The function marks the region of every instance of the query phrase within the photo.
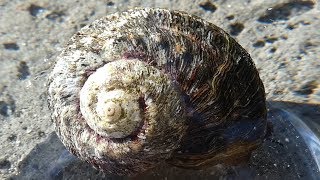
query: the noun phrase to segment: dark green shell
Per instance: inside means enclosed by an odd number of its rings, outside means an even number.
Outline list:
[[[260,144],[266,133],[266,111],[264,87],[250,55],[231,37],[224,31],[218,27],[197,17],[189,15],[183,12],[160,9],[137,9],[107,16],[85,27],[72,37],[63,53],[59,56],[57,64],[49,80],[49,100],[57,132],[62,141],[71,152],[98,168],[107,172],[123,175],[130,175],[139,173],[164,161],[177,166],[189,168],[197,168],[207,165],[222,163],[235,163],[248,157],[251,151]],[[86,79],[98,68],[116,59],[138,59],[160,70],[172,79],[172,83],[179,92],[184,114],[181,130],[173,131],[164,123],[157,128],[162,128],[165,135],[155,134],[155,139],[143,141],[138,141],[131,137],[115,141],[94,133],[86,124],[79,111],[79,92]],[[125,141],[132,143],[151,143],[150,148],[159,145],[159,149],[141,149],[119,159],[112,158],[106,154],[100,157],[93,153],[95,147],[88,147],[88,143],[81,142],[84,133],[89,134],[87,141],[93,144],[97,144],[106,142],[116,144]],[[149,144],[139,144],[143,147],[149,147]],[[171,146],[167,143],[177,144]],[[117,148],[110,150],[116,152]],[[162,106],[170,106],[169,103]],[[163,121],[159,117],[158,121]]]

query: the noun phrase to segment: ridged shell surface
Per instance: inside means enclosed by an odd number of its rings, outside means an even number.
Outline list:
[[[201,19],[183,12],[160,9],[137,9],[106,16],[86,26],[73,36],[57,60],[56,64],[49,78],[49,103],[57,134],[65,145],[73,154],[90,163],[95,167],[106,172],[121,175],[134,175],[151,168],[164,161],[174,165],[189,168],[197,168],[208,164],[229,163],[247,157],[250,153],[262,140],[266,132],[266,113],[264,88],[250,55],[232,38],[220,28]]]

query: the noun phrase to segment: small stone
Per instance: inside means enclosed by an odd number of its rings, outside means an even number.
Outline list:
[[[45,132],[41,131],[39,131],[38,134],[39,137],[44,137],[45,136]]]
[[[229,26],[230,30],[230,34],[234,36],[236,36],[240,34],[244,28],[244,25],[241,23],[237,22],[235,23],[234,23]]]
[[[61,12],[57,12],[55,11],[53,12],[52,12],[46,16],[46,18],[52,21],[64,22],[63,21],[63,17],[65,14],[66,13],[59,11]]]
[[[264,47],[265,46],[265,42],[263,40],[260,40],[256,41],[253,45],[253,47],[260,48],[260,47]]]
[[[234,19],[234,15],[230,15],[225,18],[228,20],[233,20]]]
[[[317,85],[316,81],[311,81],[307,82],[302,85],[295,91],[298,94],[303,95],[307,95],[312,94],[314,89],[316,89]]]
[[[25,79],[30,75],[29,68],[26,62],[22,61],[21,61],[18,67],[18,75],[17,75],[20,80],[24,80]]]
[[[9,42],[11,43],[5,43],[3,44],[5,49],[10,50],[14,50],[15,51],[19,50],[19,46],[14,42]]]
[[[41,13],[45,10],[43,7],[37,5],[31,4],[28,9],[31,16],[36,16]]]
[[[209,1],[205,1],[207,2],[203,2],[198,5],[203,9],[207,11],[214,12],[215,12],[217,8],[214,4]]]
[[[0,115],[5,116],[5,117],[9,116],[9,104],[3,101],[0,101]]]
[[[113,6],[115,3],[111,1],[107,3],[107,6]]]
[[[0,162],[0,169],[9,169],[11,166],[11,164],[9,160],[5,159],[1,159]]]
[[[11,142],[16,140],[17,138],[18,137],[14,134],[11,134],[8,138],[9,142],[10,140]]]

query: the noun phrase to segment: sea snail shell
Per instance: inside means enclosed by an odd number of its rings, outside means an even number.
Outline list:
[[[201,19],[182,12],[159,9],[137,9],[109,15],[86,26],[73,36],[60,56],[49,78],[49,105],[57,133],[66,147],[74,154],[97,168],[106,172],[121,175],[133,175],[151,168],[164,161],[177,166],[189,168],[197,168],[208,164],[227,163],[246,157],[259,145],[266,133],[266,112],[264,87],[250,56],[236,41],[220,28]]]

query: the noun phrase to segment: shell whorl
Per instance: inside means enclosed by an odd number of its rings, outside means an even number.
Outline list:
[[[49,78],[49,106],[53,112],[52,117],[57,133],[64,144],[71,152],[101,170],[120,175],[133,175],[144,171],[165,160],[173,165],[188,167],[200,166],[210,161],[222,162],[226,159],[241,152],[249,152],[259,144],[266,131],[266,113],[264,88],[257,71],[248,53],[233,39],[221,29],[214,25],[182,12],[148,8],[132,10],[107,16],[83,28],[73,36],[60,56]]]
[[[156,68],[136,59],[123,59],[108,63],[91,74],[80,91],[80,106],[81,112],[88,125],[98,134],[105,137],[114,138],[125,138],[129,136],[137,136],[140,138],[150,138],[142,136],[148,136],[156,131],[155,127],[159,122],[160,118],[164,118],[173,120],[167,122],[169,127],[182,126],[175,130],[183,129],[185,116],[183,104],[177,91],[175,85],[171,81],[170,77]],[[169,106],[170,101],[174,102]],[[144,130],[140,132],[139,128]]]

